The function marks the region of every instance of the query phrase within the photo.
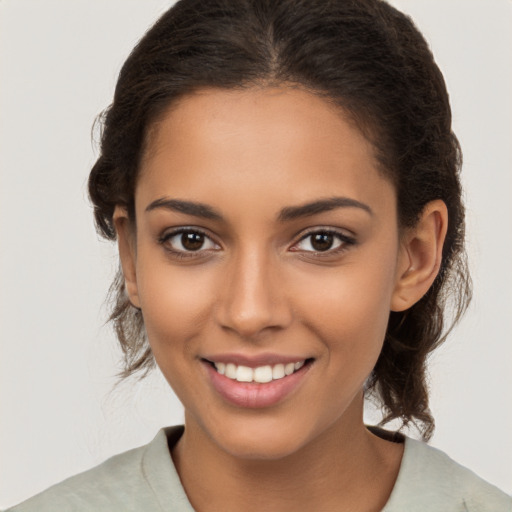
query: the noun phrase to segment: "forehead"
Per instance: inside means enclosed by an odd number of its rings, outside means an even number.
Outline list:
[[[232,198],[233,193],[246,195],[248,200],[262,194],[268,202],[272,195],[285,195],[289,204],[307,202],[312,196],[323,197],[333,196],[334,192],[360,200],[379,193],[379,187],[390,185],[379,171],[372,145],[342,111],[321,97],[301,89],[282,87],[238,90],[207,89],[184,97],[170,108],[151,128],[137,188],[137,196],[147,202],[163,195],[178,196],[201,200],[216,192],[219,200]]]

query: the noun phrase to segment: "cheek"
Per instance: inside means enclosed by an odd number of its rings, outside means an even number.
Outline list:
[[[200,332],[207,321],[215,288],[214,277],[211,272],[205,272],[198,267],[189,266],[184,269],[173,266],[162,256],[155,257],[142,252],[138,256],[137,284],[146,328],[152,349],[160,365],[159,357],[167,358],[166,354],[181,352],[185,354],[192,352],[196,335]]]
[[[322,391],[326,393],[325,399],[336,405],[333,410],[343,411],[361,389],[374,367],[382,349],[389,316],[390,284],[384,273],[359,272],[357,267],[340,269],[337,275],[317,282],[316,293],[310,295],[308,301],[302,305],[309,311],[303,317],[309,330],[317,340],[321,340],[327,357],[318,361],[323,367],[325,380],[331,384]]]
[[[379,356],[388,323],[391,299],[394,287],[394,279],[390,272],[390,268],[394,268],[395,260],[390,256],[388,259],[365,258],[357,259],[335,269],[322,269],[311,274],[303,273],[300,278],[295,280],[296,287],[292,295],[301,298],[297,305],[301,312],[301,316],[310,329],[328,344],[332,355],[339,353],[346,355],[367,353],[371,359]]]

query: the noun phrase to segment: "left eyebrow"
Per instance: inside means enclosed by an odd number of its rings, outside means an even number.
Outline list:
[[[282,222],[290,221],[299,218],[311,216],[338,208],[358,208],[363,210],[373,216],[373,210],[366,204],[351,198],[343,197],[333,197],[331,198],[323,199],[297,206],[284,207],[279,214],[278,220]]]
[[[145,211],[149,212],[153,210],[161,208],[203,218],[214,220],[223,220],[222,215],[213,208],[206,204],[182,200],[165,198],[161,198],[154,201],[147,206]]]

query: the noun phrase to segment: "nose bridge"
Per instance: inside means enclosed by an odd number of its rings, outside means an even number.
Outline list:
[[[277,258],[262,248],[253,245],[240,249],[229,262],[219,310],[219,321],[222,326],[235,331],[245,338],[254,336],[268,328],[282,328],[289,322],[290,318],[285,302]]]

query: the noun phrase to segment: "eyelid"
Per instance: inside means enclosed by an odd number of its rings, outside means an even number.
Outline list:
[[[168,252],[181,257],[191,257],[203,255],[206,252],[220,249],[220,244],[205,230],[195,226],[180,226],[178,227],[169,229],[164,231],[157,239],[158,243],[165,247]],[[217,247],[214,249],[209,248],[207,249],[199,249],[196,251],[174,249],[166,245],[167,242],[174,237],[186,233],[197,233],[202,235]]]
[[[299,238],[292,246],[290,250],[298,252],[300,251],[321,256],[334,255],[347,249],[347,246],[356,245],[356,237],[347,234],[341,230],[331,227],[320,227],[311,228],[300,234]],[[298,244],[309,237],[318,233],[329,234],[337,238],[341,243],[338,247],[332,248],[325,251],[307,251],[299,249],[294,249]]]
[[[196,226],[179,226],[164,231],[157,239],[158,243],[165,247],[168,252],[176,256],[185,258],[188,257],[197,257],[203,255],[207,252],[216,251],[222,248],[220,244],[215,239],[207,230]],[[342,230],[338,228],[317,226],[319,227],[310,228],[301,233],[298,238],[289,249],[293,252],[302,252],[312,254],[316,256],[327,256],[337,254],[348,249],[348,246],[357,244],[354,236],[348,235]],[[196,251],[175,249],[165,244],[174,237],[184,233],[197,233],[202,235],[217,247],[213,248],[199,249]],[[298,244],[309,237],[319,233],[332,235],[340,241],[339,246],[322,251],[308,250],[295,248]]]

